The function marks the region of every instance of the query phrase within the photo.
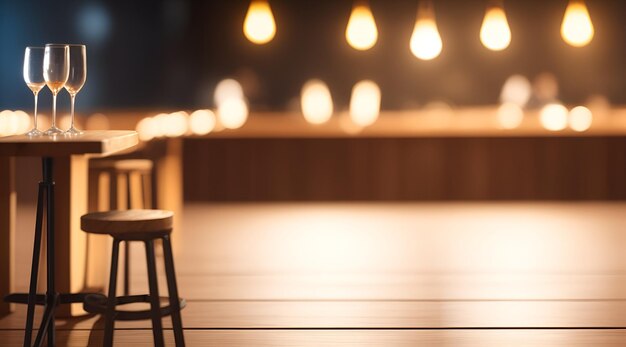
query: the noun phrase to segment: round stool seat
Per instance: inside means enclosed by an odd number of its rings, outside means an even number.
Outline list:
[[[119,160],[92,160],[90,163],[90,167],[92,170],[109,171],[114,171],[119,173],[138,172],[144,172],[148,173],[152,170],[153,164],[151,160],[145,159],[121,159]]]
[[[81,216],[81,229],[89,233],[100,234],[107,234],[120,239],[152,239],[171,232],[173,223],[173,212],[165,210],[134,209],[136,210],[120,210],[91,213]]]

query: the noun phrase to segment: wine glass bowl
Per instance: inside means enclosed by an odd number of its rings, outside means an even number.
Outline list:
[[[68,45],[62,44],[47,44],[44,51],[43,69],[43,73],[46,84],[53,94],[53,111],[51,128],[44,133],[47,135],[58,135],[64,132],[56,126],[56,98],[59,91],[63,88],[69,77],[70,66],[69,55],[69,49]]]
[[[39,136],[43,134],[37,127],[37,115],[38,93],[45,85],[45,81],[43,73],[44,49],[43,47],[26,47],[24,57],[23,74],[24,80],[30,90],[33,92],[35,101],[34,106],[34,127],[24,135],[29,136]]]
[[[69,129],[64,133],[68,135],[78,135],[83,133],[74,126],[75,112],[75,100],[76,96],[83,86],[86,80],[87,65],[86,64],[86,45],[81,45],[69,44],[69,60],[70,62],[69,77],[64,87],[70,95],[71,101],[71,124]]]

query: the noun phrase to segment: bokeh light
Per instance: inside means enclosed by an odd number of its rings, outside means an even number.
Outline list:
[[[247,39],[256,44],[263,44],[267,43],[273,39],[276,33],[276,26],[269,2],[266,0],[252,0],[245,18],[243,27],[244,33]]]
[[[381,93],[380,89],[376,83],[370,80],[364,80],[359,82],[353,87],[350,102],[350,116],[353,122],[358,125],[364,127],[373,124],[377,119],[379,115],[381,99]]]
[[[572,109],[569,113],[568,121],[571,129],[578,132],[583,132],[589,129],[593,121],[593,115],[591,111],[587,108],[583,106],[577,106]]]
[[[220,122],[225,128],[230,129],[235,129],[239,128],[243,126],[247,120],[248,116],[248,107],[245,100],[237,98],[228,98],[218,106],[217,113],[218,118]]]
[[[568,123],[568,111],[566,107],[560,104],[552,103],[554,104],[549,104],[543,107],[540,112],[540,121],[542,126],[546,129],[552,131],[558,131],[562,130],[566,128]]]
[[[198,110],[193,112],[190,116],[189,121],[189,127],[192,133],[198,135],[205,135],[211,132],[215,128],[216,122],[216,118],[214,113],[210,110]]]
[[[480,31],[480,39],[484,46],[491,50],[498,51],[503,50],[508,47],[511,41],[511,33],[504,9],[500,6],[490,6],[487,10]]]
[[[518,127],[522,123],[524,116],[524,111],[518,104],[514,103],[504,103],[498,107],[497,114],[498,125],[504,129],[513,129]]]
[[[303,87],[301,93],[301,106],[302,112],[306,121],[312,124],[323,124],[329,120],[333,113],[333,101],[329,90],[326,84],[320,80],[314,79],[306,82]]]
[[[370,8],[365,4],[357,4],[353,9],[349,19],[346,31],[346,40],[352,47],[358,50],[368,50],[376,44],[378,37],[378,32],[375,21]]]

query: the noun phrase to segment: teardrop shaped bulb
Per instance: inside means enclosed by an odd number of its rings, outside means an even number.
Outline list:
[[[508,47],[511,41],[511,33],[504,9],[500,6],[492,6],[487,9],[480,31],[480,39],[483,45],[487,48],[494,51],[501,51]]]
[[[582,47],[590,43],[594,35],[594,28],[586,6],[583,0],[571,0],[568,4],[561,27],[561,34],[564,41],[570,45],[576,47]]]
[[[346,39],[350,46],[358,50],[367,50],[371,48],[376,44],[378,36],[378,32],[374,18],[369,6],[363,4],[359,4],[354,6],[346,28]]]
[[[276,31],[276,26],[269,2],[266,0],[252,0],[245,18],[243,28],[244,33],[247,39],[256,44],[266,44],[274,38]]]

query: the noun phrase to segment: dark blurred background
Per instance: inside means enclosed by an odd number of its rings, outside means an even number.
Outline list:
[[[370,51],[356,51],[347,44],[344,33],[352,5],[350,0],[304,1],[270,0],[277,26],[277,35],[269,44],[258,46],[247,41],[242,32],[242,25],[249,2],[244,0],[213,1],[191,0],[111,1],[5,1],[0,2],[0,109],[32,108],[32,96],[22,80],[23,47],[54,42],[85,43],[88,47],[88,76],[86,84],[78,99],[78,110],[133,108],[189,108],[213,106],[212,91],[218,81],[226,77],[234,77],[242,82],[253,111],[289,109],[306,80],[316,77],[326,81],[339,108],[347,107],[352,85],[363,78],[373,79],[382,87],[382,109],[401,109],[417,107],[431,101],[441,100],[457,106],[492,104],[497,102],[501,87],[508,76],[519,73],[531,79],[543,72],[551,72],[558,78],[560,88],[559,97],[565,103],[583,102],[592,94],[604,95],[614,104],[626,104],[623,87],[626,76],[626,39],[626,1],[604,0],[589,1],[588,6],[596,33],[592,43],[582,49],[569,46],[560,38],[560,27],[567,0],[504,1],[512,34],[512,44],[503,52],[492,52],[482,46],[478,35],[486,4],[484,0],[435,0],[436,15],[444,46],[442,54],[432,61],[420,61],[409,51],[409,39],[413,29],[417,0],[370,0],[379,32],[378,43]]]

